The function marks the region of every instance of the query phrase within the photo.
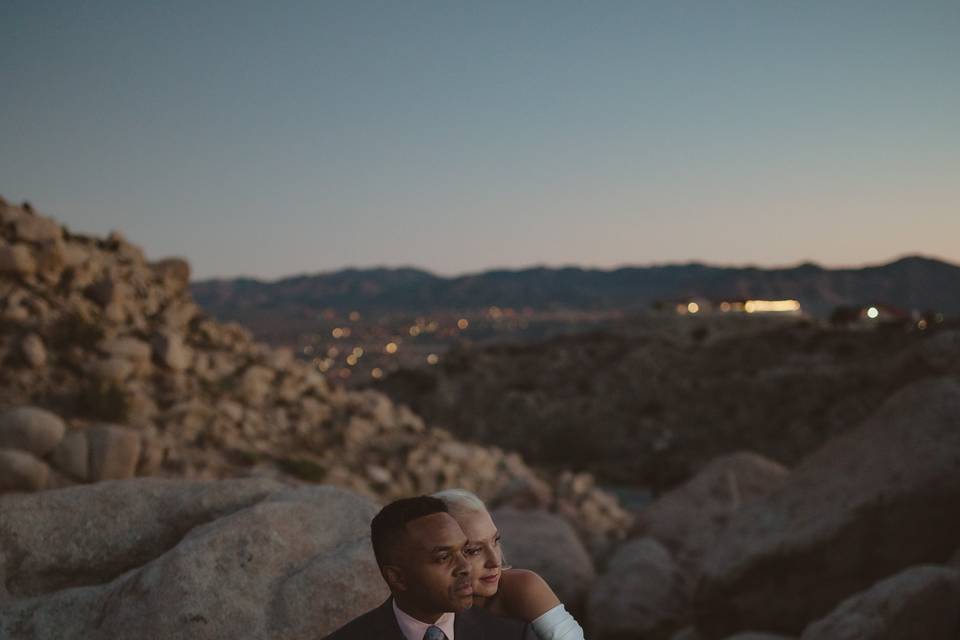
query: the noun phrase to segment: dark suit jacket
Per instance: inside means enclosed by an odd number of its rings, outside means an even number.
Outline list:
[[[531,628],[520,621],[496,617],[479,608],[472,608],[456,614],[454,621],[455,640],[535,640],[536,636]],[[323,640],[406,640],[396,620],[391,597],[385,603],[353,620],[328,636]]]

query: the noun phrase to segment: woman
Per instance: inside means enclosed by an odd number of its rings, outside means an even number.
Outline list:
[[[474,583],[474,606],[480,606],[497,615],[519,619],[530,623],[540,640],[584,640],[583,630],[557,597],[544,579],[534,572],[505,566],[500,543],[500,535],[484,503],[474,493],[461,489],[450,489],[433,494],[446,504],[451,515],[460,525],[469,540],[465,552],[472,563],[476,575]]]

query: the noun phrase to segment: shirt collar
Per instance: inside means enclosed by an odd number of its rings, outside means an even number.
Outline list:
[[[444,632],[449,640],[454,640],[454,624],[455,614],[452,612],[446,612],[432,625],[425,623],[414,618],[399,608],[394,598],[392,604],[395,616],[399,626],[404,635],[407,640],[422,640],[427,628],[431,626],[437,626]]]

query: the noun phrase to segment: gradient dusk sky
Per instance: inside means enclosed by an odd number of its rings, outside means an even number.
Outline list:
[[[419,266],[444,275],[537,264],[605,267],[699,260],[719,264],[787,265],[810,260],[829,266],[882,262],[914,252],[960,262],[960,1],[907,1],[493,2],[408,1],[378,2],[182,2],[4,0],[0,9],[0,194],[12,201],[28,200],[75,231],[102,234],[117,228],[154,258],[178,254],[191,260],[196,277],[250,275],[266,278],[352,266]]]

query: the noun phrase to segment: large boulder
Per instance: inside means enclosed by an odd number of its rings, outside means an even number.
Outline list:
[[[50,412],[39,408],[26,406],[6,410],[0,413],[0,448],[9,448],[18,449],[29,452],[39,457],[46,456],[59,444],[64,435],[66,428],[65,424],[61,418]]]
[[[908,569],[878,583],[869,589],[846,600],[825,618],[812,624],[804,632],[800,640],[897,640],[905,638],[921,638],[925,640],[956,640],[960,635],[960,572],[938,566],[921,566]]]
[[[590,632],[585,635],[594,640],[614,639],[632,637],[665,638],[683,622],[687,614],[688,592],[682,573],[665,547],[653,538],[641,538],[621,545],[609,560],[607,572],[598,579],[590,590],[587,617]]]
[[[0,595],[0,637],[11,640],[50,638],[72,640],[212,638],[316,640],[383,600],[387,595],[369,544],[369,523],[377,507],[352,493],[326,486],[284,489],[269,481],[182,482],[151,479],[97,484],[0,500],[0,554],[0,565],[15,574],[0,577],[11,592]]]
[[[810,622],[827,614],[837,603],[886,576],[913,565],[945,562],[960,536],[960,383],[944,379],[917,382],[887,401],[874,416],[859,427],[830,442],[799,465],[778,492],[747,507],[734,516],[704,560],[696,601],[697,626],[707,639],[721,638],[734,632],[751,628],[796,635]]]
[[[596,574],[592,560],[573,528],[563,518],[542,510],[523,511],[511,508],[502,508],[494,511],[491,516],[502,536],[505,562],[518,568],[533,570],[544,578],[564,604],[573,611],[580,611]]]
[[[777,462],[751,452],[737,452],[714,460],[687,482],[663,495],[638,514],[634,533],[654,537],[665,545],[685,569],[695,574],[701,558],[712,546],[716,536],[729,519],[744,506],[779,489],[787,478],[789,471]]]

